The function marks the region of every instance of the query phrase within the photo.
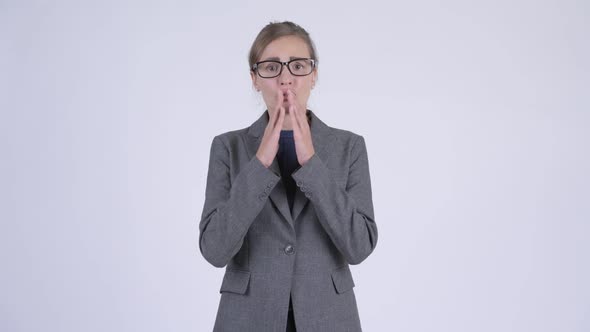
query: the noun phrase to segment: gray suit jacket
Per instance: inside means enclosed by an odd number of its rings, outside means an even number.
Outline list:
[[[372,253],[377,243],[378,233],[374,218],[368,160],[364,138],[351,132],[326,126],[312,111],[307,110],[315,153],[309,161],[291,174],[297,185],[293,208],[291,213],[276,158],[268,169],[255,157],[268,121],[267,110],[249,127],[214,136],[211,148],[204,206],[199,227],[199,247],[204,258],[214,266],[226,268],[220,291],[221,295],[214,330],[220,332],[285,332],[290,296],[292,296],[294,315],[298,332],[362,331],[353,289],[354,283],[349,264],[359,264]]]

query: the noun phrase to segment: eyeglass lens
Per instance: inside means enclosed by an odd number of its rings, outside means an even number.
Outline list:
[[[303,76],[307,75],[311,73],[313,69],[313,65],[311,60],[307,59],[299,59],[297,60],[292,60],[288,65],[290,72],[294,75],[299,76]],[[278,76],[281,72],[282,63],[275,61],[267,61],[258,64],[257,69],[260,76],[268,78]]]

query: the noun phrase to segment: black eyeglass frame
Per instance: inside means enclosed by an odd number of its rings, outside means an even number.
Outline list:
[[[260,78],[274,78],[279,76],[282,74],[283,68],[285,65],[287,67],[289,72],[294,76],[307,76],[311,74],[316,67],[316,60],[311,58],[296,58],[286,62],[282,62],[277,60],[268,60],[257,62],[252,66],[251,70],[256,72]],[[311,61],[312,68],[310,72],[307,74],[301,75],[292,73],[290,66],[290,63],[294,61],[300,61],[302,60],[307,60]],[[259,65],[263,63],[271,63],[269,62],[276,63],[280,65],[281,65],[280,69],[277,75],[268,77],[262,76],[258,70],[257,70]]]

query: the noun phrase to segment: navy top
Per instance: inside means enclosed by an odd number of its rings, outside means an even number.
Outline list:
[[[290,209],[292,210],[296,187],[295,182],[291,175],[300,165],[298,164],[293,135],[293,130],[281,130],[279,141],[279,146],[277,154],[277,159],[279,166],[282,180],[285,186]]]

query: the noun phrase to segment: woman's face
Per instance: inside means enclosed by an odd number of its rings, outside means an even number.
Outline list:
[[[282,70],[279,76],[272,78],[263,78],[253,71],[251,74],[253,84],[257,90],[261,92],[269,112],[274,112],[278,109],[280,101],[288,116],[288,105],[286,93],[290,89],[293,93],[297,107],[306,109],[309,96],[317,78],[317,68],[314,68],[312,74],[305,76],[293,76],[285,65]],[[293,58],[309,58],[310,54],[306,43],[300,38],[296,36],[285,36],[277,39],[268,44],[258,61],[273,60],[277,60],[283,62],[289,61]]]

